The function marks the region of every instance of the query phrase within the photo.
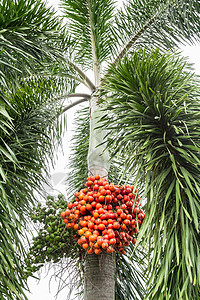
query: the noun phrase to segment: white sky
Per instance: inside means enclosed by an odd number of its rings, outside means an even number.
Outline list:
[[[31,292],[27,294],[29,300],[55,300],[54,297],[57,291],[58,285],[58,281],[56,281],[53,278],[49,286],[49,281],[52,274],[53,276],[53,271],[51,271],[48,276],[43,268],[41,275],[41,279],[39,282],[34,279],[30,279],[28,281]],[[66,166],[68,161],[67,159],[69,154],[69,147],[63,147],[64,152],[63,154],[60,150],[58,154],[57,153],[58,158],[54,170],[52,169],[52,182],[56,190],[55,194],[61,193],[65,193],[64,178],[64,174],[66,174],[67,170]],[[182,47],[183,55],[188,57],[190,62],[194,64],[195,72],[200,75],[200,45],[195,45],[193,46],[186,46]],[[74,114],[77,108],[78,107],[71,109],[67,116],[67,133],[64,139],[64,143],[68,145],[72,135],[73,129],[73,120]],[[58,7],[59,0],[48,0],[48,3],[53,6],[57,9]],[[66,300],[66,291],[62,291],[58,296],[57,300]],[[52,190],[48,189],[49,193],[53,194]],[[81,92],[88,92],[86,91],[82,89]],[[84,105],[79,105],[78,108],[80,108]],[[56,176],[59,178],[55,181]],[[120,3],[123,2],[119,0],[118,2]],[[55,174],[61,174],[58,176]]]

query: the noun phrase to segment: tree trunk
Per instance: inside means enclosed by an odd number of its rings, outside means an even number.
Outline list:
[[[100,253],[102,254],[96,255],[97,254],[86,255],[85,267],[84,288],[84,300],[115,300],[115,262],[114,255],[105,253]]]
[[[99,120],[103,117],[102,112],[98,107],[97,100],[97,99],[94,95],[90,100],[90,132],[89,143],[88,160],[87,158],[88,163],[88,167],[89,175],[94,175],[98,174],[102,177],[107,177],[110,164],[109,163],[109,155],[108,150],[105,150],[105,145],[104,141],[105,131],[101,128],[97,128],[99,125]]]
[[[84,273],[84,300],[115,300],[115,256],[112,254],[102,253],[98,255],[94,254],[86,254],[85,266]],[[109,155],[108,151],[105,151],[105,145],[97,146],[104,141],[104,137],[105,133],[100,129],[95,129],[98,125],[98,120],[102,117],[97,105],[97,101],[96,97],[92,97],[90,101],[90,135],[88,157],[88,170],[89,176],[98,174],[101,177],[108,177],[109,163]]]

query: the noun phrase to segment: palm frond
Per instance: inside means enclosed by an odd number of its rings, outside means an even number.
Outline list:
[[[13,299],[27,299],[24,293],[25,289],[28,289],[24,275],[24,271],[23,262],[20,256],[25,255],[21,243],[19,239],[19,235],[23,236],[22,235],[20,223],[15,217],[14,211],[11,211],[11,208],[7,206],[6,202],[1,201],[0,224],[0,242],[0,266],[1,264],[0,273],[1,278],[0,281],[0,295],[2,300]]]
[[[58,117],[62,109],[62,105],[60,101],[54,99],[63,93],[64,89],[70,91],[71,85],[68,81],[61,78],[50,77],[46,78],[42,77],[40,78],[32,78],[25,80],[20,89],[15,92],[9,99],[13,109],[9,111],[13,124],[15,125],[9,136],[2,138],[2,148],[5,148],[2,158],[4,157],[5,150],[10,151],[11,160],[4,158],[2,161],[3,170],[5,171],[7,179],[6,182],[9,182],[12,187],[12,195],[15,190],[14,186],[21,185],[21,181],[27,182],[28,186],[26,192],[20,189],[22,194],[31,195],[34,187],[30,188],[31,181],[30,178],[32,177],[33,184],[38,191],[41,187],[40,182],[44,181],[42,170],[45,170],[46,160],[52,157],[55,149],[55,144],[54,139],[62,134],[62,129],[59,124]],[[23,196],[22,200],[26,203],[26,200]],[[26,184],[24,184],[25,189]]]
[[[44,78],[42,75],[41,78],[33,78],[26,79],[20,87],[14,93],[6,95],[8,102],[12,105],[8,111],[12,126],[7,128],[8,134],[2,131],[0,134],[0,154],[1,158],[0,169],[0,197],[1,215],[0,213],[1,241],[1,254],[0,258],[1,266],[0,270],[1,278],[1,283],[0,296],[4,299],[26,299],[23,290],[26,286],[26,281],[24,275],[23,264],[24,250],[20,236],[22,237],[27,215],[30,211],[31,207],[35,200],[35,191],[41,193],[43,188],[43,184],[46,180],[45,169],[47,172],[47,160],[52,159],[56,145],[63,130],[62,126],[65,124],[57,118],[63,109],[60,101],[55,101],[54,97],[60,96],[64,88],[70,92],[71,86],[67,80],[52,77]]]
[[[200,216],[199,193],[200,176],[199,153],[200,146],[199,133],[199,81],[189,70],[186,61],[177,55],[175,57],[169,54],[162,55],[157,51],[148,54],[144,51],[134,52],[131,58],[125,57],[122,63],[118,63],[117,68],[112,67],[112,71],[107,77],[104,87],[108,94],[103,106],[108,110],[101,125],[108,130],[109,140],[108,147],[113,150],[112,155],[119,153],[124,154],[127,169],[136,175],[141,186],[145,187],[145,195],[147,199],[145,220],[140,233],[140,238],[144,238],[146,245],[149,245],[149,270],[148,291],[145,299],[159,299],[165,295],[166,299],[191,299],[197,299],[200,283],[200,278],[198,269],[200,253],[199,249],[199,220]]]
[[[45,3],[39,0],[36,1],[32,0],[25,1],[21,0],[2,0],[0,8],[0,26],[1,34],[0,38],[1,60],[0,75],[1,73],[0,85],[9,88],[9,84],[18,81],[17,77],[24,76],[24,74],[30,74],[35,68],[37,64],[41,65],[44,60],[55,61],[56,57],[60,50],[59,43],[59,35],[58,31],[62,29],[58,17],[55,16],[55,12],[50,8],[47,8]]]
[[[0,8],[0,29],[1,33],[0,40],[0,86],[1,90],[5,89],[9,90],[12,87],[18,85],[21,78],[28,77],[39,72],[58,72],[64,76],[70,77],[84,83],[87,83],[87,76],[79,71],[78,67],[74,63],[74,57],[75,47],[77,43],[75,39],[66,29],[63,25],[60,19],[52,8],[48,8],[42,0],[29,0],[25,2],[21,0],[10,1],[2,0],[2,4]]]
[[[117,60],[123,57],[124,55],[131,47],[135,49],[143,47],[154,49],[158,48],[165,49],[176,47],[181,43],[186,43],[196,41],[200,39],[199,30],[199,25],[200,5],[198,1],[172,0],[158,0],[154,1],[150,0],[128,0],[118,12],[116,16],[116,23],[118,27],[118,36],[121,37],[121,52],[117,58]]]
[[[93,69],[94,57],[99,65],[104,61],[108,61],[111,57],[114,52],[116,45],[115,41],[113,41],[112,36],[113,20],[115,12],[114,7],[114,0],[91,0],[87,1],[77,0],[62,0],[61,3],[64,15],[67,19],[69,31],[72,36],[74,40],[74,48],[75,52],[74,57],[75,62],[81,64],[85,67]]]
[[[131,245],[128,247],[125,255],[120,254],[116,254],[116,268],[115,297],[116,300],[125,300],[123,299],[131,300],[144,299],[146,289],[145,282],[146,284],[145,272],[146,264],[145,259],[145,255],[143,250],[138,248],[135,251],[133,244],[129,244]]]

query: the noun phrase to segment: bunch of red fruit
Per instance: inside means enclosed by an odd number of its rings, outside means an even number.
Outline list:
[[[77,230],[78,238],[78,244],[80,245],[90,254],[94,253],[99,254],[103,250],[108,253],[112,253],[114,251],[118,251],[124,254],[125,252],[124,247],[129,245],[131,241],[135,245],[136,239],[132,237],[137,234],[145,216],[145,212],[141,209],[140,198],[136,197],[137,191],[134,186],[126,185],[120,186],[108,183],[106,179],[97,175],[89,177],[85,188],[75,193],[75,201],[68,204],[68,209],[60,214],[66,224],[67,228],[71,228]]]

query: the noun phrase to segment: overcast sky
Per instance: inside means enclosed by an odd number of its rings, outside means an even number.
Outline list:
[[[57,291],[58,285],[58,280],[56,281],[52,278],[50,285],[49,281],[54,272],[53,269],[47,277],[44,269],[42,270],[40,282],[30,278],[28,282],[31,292],[27,294],[29,300],[55,300],[54,297]],[[64,147],[64,154],[60,150],[58,154],[58,159],[55,166],[54,171],[52,168],[52,178],[51,182],[53,183],[56,190],[56,194],[60,193],[65,191],[64,182],[64,175],[67,171],[66,167],[67,163],[67,158],[70,150]],[[200,75],[200,45],[195,45],[193,46],[186,46],[182,47],[183,55],[188,57],[190,62],[194,64],[195,72]],[[67,145],[71,138],[71,134],[73,130],[73,117],[75,112],[77,108],[70,109],[70,115],[68,112],[67,121],[67,125],[68,131],[65,137],[65,142]],[[49,0],[47,1],[57,9],[58,7],[59,0]],[[60,300],[66,300],[66,291],[62,291],[64,292],[60,293],[57,299]],[[48,189],[48,192],[53,192]]]

